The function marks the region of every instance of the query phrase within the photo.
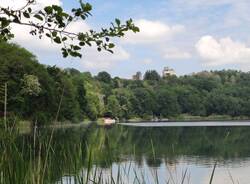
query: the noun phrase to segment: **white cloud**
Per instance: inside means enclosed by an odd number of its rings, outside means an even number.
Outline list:
[[[188,52],[180,50],[175,48],[170,48],[172,49],[166,49],[164,53],[164,58],[167,59],[172,59],[176,60],[187,59],[191,58],[191,54]]]
[[[124,49],[121,47],[116,46],[114,50],[114,54],[108,53],[110,52],[105,51],[99,52],[95,50],[97,49],[92,48],[86,49],[83,55],[82,63],[85,68],[90,69],[108,69],[112,67],[120,62],[124,61],[130,58],[130,54]]]
[[[178,3],[182,3],[185,6],[192,6],[199,7],[200,5],[205,6],[220,5],[224,5],[228,4],[232,5],[236,5],[240,3],[244,3],[249,1],[247,0],[219,0],[220,1],[216,0],[174,0]]]
[[[142,59],[142,63],[146,64],[150,64],[154,62],[153,61],[151,58],[147,58],[143,60]]]
[[[135,34],[131,32],[126,35],[124,40],[122,40],[126,43],[137,44],[143,43],[141,44],[149,43],[147,44],[158,42],[163,42],[170,39],[178,33],[183,32],[184,30],[184,26],[180,25],[176,25],[170,26],[162,22],[158,21],[152,21],[144,19],[140,19],[140,20],[135,21],[135,25],[139,27],[140,28],[140,32]]]
[[[4,8],[9,7],[15,9],[17,9],[23,7],[27,2],[27,0],[0,0],[0,6],[2,7],[6,7]],[[36,1],[32,6],[35,8],[40,8],[51,5],[62,5],[62,4],[61,0],[36,0]]]
[[[59,45],[53,44],[50,39],[46,37],[46,36],[41,39],[40,40],[37,36],[33,36],[29,34],[30,30],[31,30],[30,27],[26,26],[15,25],[13,26],[12,27],[12,32],[14,33],[15,37],[13,40],[13,41],[30,50],[35,52],[38,51],[47,51],[52,52],[60,48]]]
[[[227,64],[242,64],[249,63],[250,61],[250,48],[245,45],[245,44],[235,41],[233,41],[230,37],[222,38],[217,40],[211,36],[204,36],[200,38],[200,39],[196,44],[196,48],[198,53],[203,61],[205,65],[216,66]]]
[[[15,24],[11,24],[11,30],[14,34],[15,36],[16,37],[12,40],[32,51],[53,51],[60,48],[57,44],[52,44],[50,40],[46,37],[42,38],[44,39],[39,39],[38,37],[30,35],[31,28],[27,26],[23,26]],[[27,0],[0,0],[0,6],[3,7],[9,7],[13,9],[18,9],[25,6],[27,2]],[[62,5],[62,4],[61,0],[36,0],[31,6],[33,10],[41,9],[42,8],[46,6],[53,5]]]
[[[69,25],[66,29],[66,31],[75,32],[75,33],[82,32],[86,32],[90,30],[91,29],[89,25],[85,22],[83,20],[79,20],[79,21],[74,22]]]

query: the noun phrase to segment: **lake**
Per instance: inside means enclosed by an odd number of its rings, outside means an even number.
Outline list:
[[[250,126],[250,122],[248,121],[198,121],[196,122],[149,122],[131,123],[119,123],[119,125],[127,126],[144,127],[212,127],[229,127],[229,126],[233,127],[246,126]]]
[[[204,122],[208,123],[205,127],[203,122],[190,122],[184,128],[181,124],[185,122],[176,122],[174,127],[174,123],[164,123],[122,124],[109,127],[99,127],[94,125],[87,128],[68,128],[52,130],[50,129],[39,129],[28,134],[21,135],[17,133],[15,138],[9,138],[8,135],[1,136],[1,152],[0,179],[1,183],[26,183],[39,183],[61,183],[65,184],[86,183],[87,179],[91,183],[143,183],[147,184],[158,183],[176,183],[208,184],[214,167],[216,164],[213,183],[218,184],[238,183],[243,184],[248,184],[250,180],[250,148],[249,144],[250,136],[250,130],[249,123],[245,122]],[[192,123],[194,126],[190,127]]]

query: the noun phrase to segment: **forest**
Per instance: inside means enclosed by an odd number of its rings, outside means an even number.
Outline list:
[[[94,121],[101,117],[108,116],[119,119],[127,120],[137,118],[148,120],[155,118],[177,118],[181,115],[185,115],[205,117],[213,115],[226,115],[232,117],[250,117],[250,73],[233,70],[211,71],[204,71],[182,76],[171,76],[163,78],[154,70],[148,70],[144,75],[142,80],[123,79],[118,77],[113,77],[108,73],[103,71],[94,76],[89,72],[81,72],[72,68],[63,69],[56,66],[46,66],[39,63],[35,55],[23,48],[12,43],[0,42],[0,91],[1,115],[3,118],[4,104],[5,83],[8,87],[7,110],[8,118],[15,118],[43,124],[48,124],[54,121],[78,123],[87,120]]]

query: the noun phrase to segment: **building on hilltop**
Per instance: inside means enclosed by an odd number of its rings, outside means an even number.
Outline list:
[[[162,78],[163,77],[173,76],[176,75],[175,71],[173,71],[175,70],[168,67],[164,67],[162,74]]]
[[[132,76],[132,79],[135,80],[142,80],[142,73],[138,71],[135,75]]]

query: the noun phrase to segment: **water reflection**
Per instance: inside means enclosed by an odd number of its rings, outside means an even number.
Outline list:
[[[248,175],[250,171],[250,149],[249,144],[250,132],[250,128],[242,127],[168,127],[155,128],[149,127],[144,128],[140,127],[131,127],[115,126],[111,128],[105,128],[92,126],[89,128],[58,129],[53,132],[52,140],[50,129],[40,129],[34,137],[34,132],[24,135],[17,134],[15,138],[6,136],[1,136],[0,152],[1,150],[0,179],[1,183],[35,183],[72,183],[84,183],[87,177],[101,176],[104,181],[111,181],[111,173],[116,180],[119,174],[118,182],[122,178],[124,183],[133,183],[136,177],[143,183],[160,183],[166,183],[167,180],[171,183],[180,183],[185,173],[185,183],[208,183],[214,163],[218,162],[214,182],[219,184],[237,182],[244,183],[249,183],[250,179]],[[11,182],[5,178],[11,178]],[[51,146],[49,143],[51,139]]]

